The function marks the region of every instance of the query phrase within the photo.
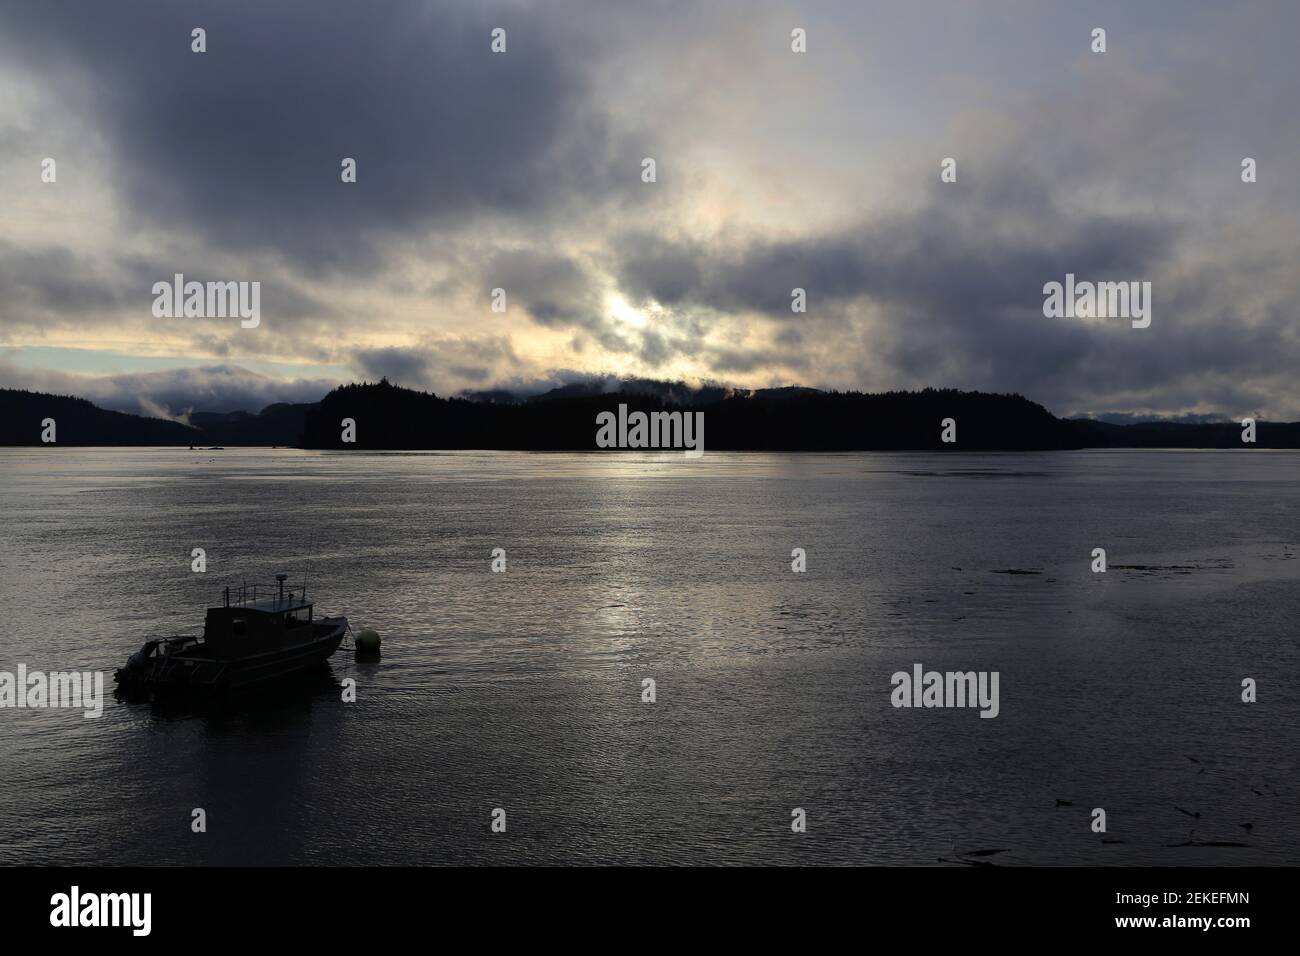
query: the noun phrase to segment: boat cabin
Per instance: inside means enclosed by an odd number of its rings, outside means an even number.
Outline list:
[[[291,590],[286,597],[284,590],[285,574],[276,575],[279,589],[269,597],[259,597],[257,587],[240,589],[233,594],[226,588],[224,606],[207,608],[204,626],[204,645],[208,653],[219,658],[235,658],[274,650],[312,638],[313,605],[303,597],[297,597]]]

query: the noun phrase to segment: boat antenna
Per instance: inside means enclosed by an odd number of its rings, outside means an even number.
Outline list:
[[[314,551],[315,529],[313,529],[312,535],[310,540],[309,549],[309,553],[304,572],[304,580],[302,592],[302,600],[305,602],[307,598],[307,585],[309,572],[310,568],[311,556]]]

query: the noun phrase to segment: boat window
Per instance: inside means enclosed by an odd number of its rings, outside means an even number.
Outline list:
[[[286,615],[286,624],[289,626],[295,626],[310,623],[311,619],[311,606],[291,610]]]
[[[236,616],[231,619],[231,630],[233,635],[237,636],[241,636],[246,633],[245,618]]]

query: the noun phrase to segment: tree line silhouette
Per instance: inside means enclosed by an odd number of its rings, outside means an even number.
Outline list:
[[[600,383],[568,385],[526,400],[500,391],[460,399],[412,390],[383,381],[339,386],[315,404],[272,404],[258,413],[194,413],[190,425],[100,409],[85,399],[0,388],[0,445],[41,445],[42,420],[55,418],[59,445],[287,445],[318,449],[450,449],[595,450],[596,415],[627,405],[629,412],[704,412],[704,450],[839,451],[886,450],[1039,450],[1120,447],[1171,448],[1241,448],[1241,427],[1238,423],[1192,424],[1157,422],[1122,425],[1082,419],[1061,419],[1021,395],[930,389],[871,394],[798,388],[742,390],[711,386],[695,390],[681,383],[640,381],[618,383],[618,391],[605,391]],[[1256,446],[1300,449],[1300,423],[1259,422]],[[956,442],[943,443],[943,419],[954,419]],[[355,443],[343,442],[343,419],[355,421]]]
[[[188,444],[203,440],[201,432],[176,422],[105,410],[82,398],[0,388],[0,445],[42,445],[43,420],[54,419],[56,444],[90,446],[147,445],[151,446]]]

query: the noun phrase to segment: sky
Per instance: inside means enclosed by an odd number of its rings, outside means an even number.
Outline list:
[[[191,411],[256,410],[273,401],[315,401],[337,383],[381,379],[442,394],[502,387],[529,393],[583,378],[644,377],[754,387],[796,385],[873,391],[931,386],[1021,393],[1060,415],[1201,415],[1300,420],[1300,122],[1299,3],[952,1],[771,2],[298,0],[8,0],[0,1],[0,385],[82,395],[111,408],[181,419]],[[153,284],[179,273],[189,281],[260,282],[260,322],[252,329],[229,317],[155,317]],[[1151,326],[1139,329],[1122,317],[1044,315],[1044,284],[1077,280],[1151,282]],[[806,312],[792,312],[791,289],[805,289]],[[206,53],[192,51],[193,28],[206,30]],[[343,159],[356,160],[356,182],[342,182]],[[1245,157],[1256,160],[1256,182],[1241,181]],[[806,31],[806,53],[792,51],[792,30]],[[1092,52],[1094,28],[1106,30],[1106,52]],[[943,159],[955,159],[956,181],[941,181]],[[496,28],[505,30],[505,53],[490,49]],[[655,159],[655,182],[643,182],[644,158]],[[55,182],[43,181],[44,160],[55,159]]]

